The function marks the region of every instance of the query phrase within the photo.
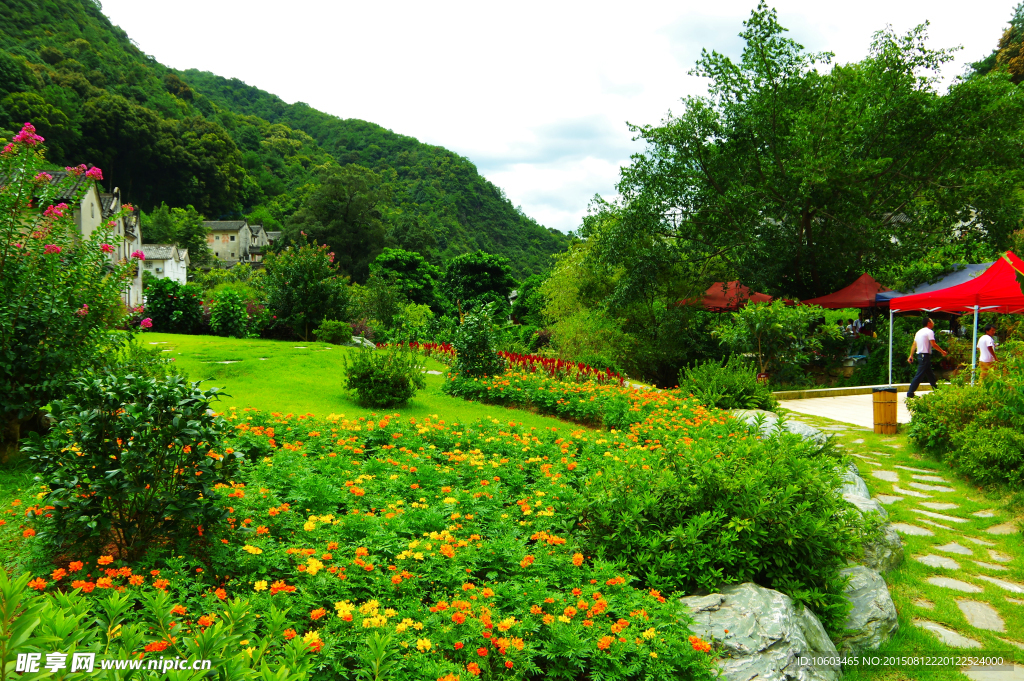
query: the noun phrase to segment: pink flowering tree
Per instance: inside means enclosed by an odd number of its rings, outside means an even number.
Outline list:
[[[0,464],[14,456],[23,433],[38,427],[41,408],[59,396],[72,378],[96,364],[101,355],[123,341],[125,334],[113,331],[127,315],[120,296],[135,267],[134,261],[112,262],[108,252],[114,237],[108,226],[98,229],[87,239],[82,238],[73,220],[73,209],[80,196],[66,203],[54,199],[67,186],[54,184],[52,176],[41,168],[45,162],[42,139],[28,123],[0,152],[0,397]],[[93,180],[103,177],[98,168],[69,167],[68,184],[84,175]]]
[[[312,339],[312,332],[325,320],[344,320],[350,296],[347,277],[343,276],[334,262],[334,253],[329,252],[326,245],[306,244],[290,245],[278,254],[267,254],[265,261],[265,287],[269,303],[278,324],[290,328],[295,335],[304,341]]]

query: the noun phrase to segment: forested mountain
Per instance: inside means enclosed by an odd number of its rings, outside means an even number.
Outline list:
[[[471,161],[442,147],[423,144],[365,121],[334,117],[300,103],[289,105],[276,96],[240,82],[200,71],[174,72],[146,54],[104,16],[95,0],[6,0],[0,6],[0,137],[30,120],[47,140],[51,160],[57,165],[92,163],[104,169],[106,186],[119,186],[127,199],[149,212],[165,201],[170,207],[194,206],[209,219],[248,217],[274,229],[285,229],[325,178],[359,177],[359,185],[347,189],[360,200],[372,202],[373,231],[338,220],[324,234],[336,250],[346,248],[345,230],[354,229],[370,247],[399,246],[437,260],[478,249],[508,257],[522,276],[545,269],[550,255],[565,248],[569,237],[545,228],[513,207],[499,188],[480,176]],[[341,173],[339,166],[359,165],[372,173]]]

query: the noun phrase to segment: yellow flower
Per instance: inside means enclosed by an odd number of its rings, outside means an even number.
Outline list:
[[[243,550],[253,555],[258,555],[263,553],[263,550],[261,548],[250,545],[246,544],[248,545],[243,546]]]
[[[658,656],[656,652],[651,652],[650,655],[651,658],[657,658]]]
[[[268,586],[268,582],[265,580],[260,580],[254,583],[254,591],[258,592],[267,590]]]
[[[443,501],[443,503],[448,504],[455,504],[459,501],[456,498],[452,497],[446,497]]]
[[[303,636],[303,640],[307,645],[315,641],[320,641],[320,636],[318,631],[314,630],[307,633]]]
[[[306,521],[308,522],[304,523],[303,528],[306,531],[311,531],[315,530],[316,526],[315,522],[311,521]]]
[[[432,642],[428,639],[417,639],[417,649],[423,652],[428,652],[432,647]]]
[[[325,567],[322,562],[312,557],[309,557],[307,563],[307,573],[311,575],[316,575],[318,571],[319,571]]]
[[[656,632],[655,628],[649,628],[648,630],[644,631],[642,635],[644,639],[651,640],[656,636]]]

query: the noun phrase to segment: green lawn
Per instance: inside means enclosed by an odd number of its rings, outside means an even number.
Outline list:
[[[315,342],[256,340],[244,340],[220,337],[148,333],[140,338],[145,346],[159,348],[185,372],[191,380],[203,380],[203,387],[218,387],[226,393],[219,404],[224,407],[254,407],[268,411],[325,416],[330,414],[363,415],[372,412],[356,403],[353,394],[343,389],[342,357],[355,349]],[[403,416],[420,418],[434,413],[450,421],[471,422],[488,417],[514,421],[535,428],[566,427],[565,421],[528,412],[464,401],[444,394],[441,390],[443,375],[427,374],[425,389],[420,391],[406,404],[388,411],[399,411]],[[427,371],[445,372],[448,368],[435,360],[426,359]]]

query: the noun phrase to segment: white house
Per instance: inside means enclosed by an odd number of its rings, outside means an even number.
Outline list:
[[[246,220],[236,220],[232,221],[204,221],[204,226],[209,230],[207,239],[210,250],[217,259],[229,267],[240,262],[251,262],[250,251],[253,240],[252,231]]]
[[[172,279],[182,284],[187,283],[187,271],[189,264],[188,249],[182,249],[172,244],[144,244],[141,249],[145,255],[145,260],[143,264],[143,271],[150,273],[158,279],[167,278]]]
[[[123,208],[119,188],[114,188],[111,193],[101,194],[94,180],[81,175],[54,198],[54,202],[71,202],[85,184],[86,189],[79,202],[74,207],[73,219],[83,238],[89,238],[101,225],[113,222],[110,228],[113,233],[111,246],[115,249],[110,255],[111,262],[116,262],[124,258],[129,258],[131,253],[139,249],[141,242],[141,229],[137,212],[128,213],[126,217],[112,218]],[[122,298],[128,307],[143,305],[141,268],[122,292]],[[64,180],[68,173],[64,171],[56,171],[52,173],[51,183],[56,184]]]

